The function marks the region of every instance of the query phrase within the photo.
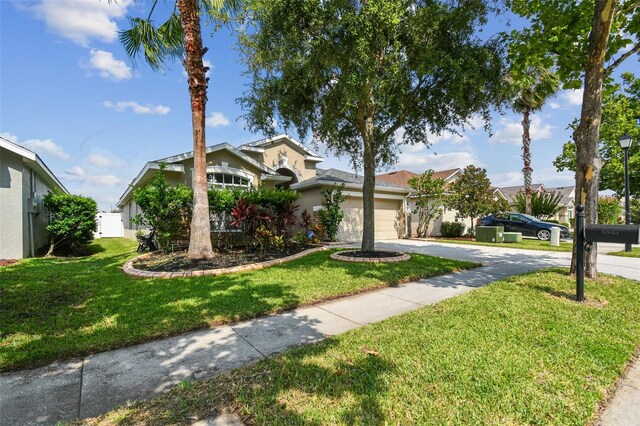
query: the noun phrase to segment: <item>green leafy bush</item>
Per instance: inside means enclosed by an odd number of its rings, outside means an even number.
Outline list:
[[[327,239],[330,241],[335,241],[340,223],[343,220],[344,214],[341,207],[342,202],[347,198],[341,194],[345,184],[339,186],[335,186],[330,189],[325,189],[321,191],[323,198],[323,209],[319,211],[319,215],[320,221],[326,231]]]
[[[621,204],[619,199],[615,196],[600,196],[598,199],[598,222],[601,224],[614,224],[618,223],[618,217],[623,214],[623,208]]]
[[[97,204],[92,198],[55,192],[44,196],[44,203],[49,213],[49,223],[46,229],[49,233],[50,241],[50,247],[47,255],[57,254],[85,255],[89,253],[89,245],[93,238],[93,233],[97,228],[96,218],[97,210]]]
[[[636,224],[640,224],[640,198],[636,197],[634,197],[634,198],[630,200],[631,223]]]
[[[464,223],[458,222],[442,222],[441,227],[441,235],[446,238],[457,238],[462,237],[465,227]]]
[[[155,234],[160,249],[164,251],[170,251],[172,241],[188,236],[192,210],[193,190],[184,185],[170,186],[166,181],[164,174],[162,170],[155,174],[149,183],[143,187],[136,188],[133,193],[133,199],[143,212],[131,219],[136,224],[149,227]]]
[[[546,219],[545,222],[559,224],[561,223],[557,220],[553,219]]]

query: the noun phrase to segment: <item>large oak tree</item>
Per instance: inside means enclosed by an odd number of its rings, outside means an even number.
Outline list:
[[[272,132],[274,119],[285,128],[295,127],[303,139],[311,132],[316,142],[322,143],[335,153],[349,155],[356,166],[362,165],[364,172],[363,199],[364,221],[361,249],[365,251],[374,251],[374,192],[376,168],[393,163],[401,143],[428,143],[428,131],[436,134],[463,124],[474,114],[480,114],[488,121],[490,106],[502,100],[503,64],[497,39],[482,41],[476,32],[485,22],[489,9],[488,2],[479,0],[453,1],[378,0],[374,1],[330,0],[254,0],[249,3],[251,20],[241,39],[241,47],[251,80],[249,89],[241,99],[250,129]],[[394,137],[399,129],[405,129],[400,142]]]
[[[640,0],[601,0],[577,2],[566,0],[506,0],[514,12],[528,19],[532,24],[523,30],[514,32],[510,53],[514,64],[522,67],[532,63],[538,63],[548,68],[555,66],[565,88],[584,88],[580,120],[573,135],[576,146],[576,192],[577,202],[585,206],[586,224],[597,224],[597,208],[600,170],[602,165],[598,149],[602,107],[603,84],[611,81],[612,72],[624,61],[640,52]],[[586,277],[596,278],[597,250],[591,250],[586,257]],[[571,271],[575,271],[575,245]]]

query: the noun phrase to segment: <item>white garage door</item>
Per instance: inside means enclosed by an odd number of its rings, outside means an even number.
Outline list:
[[[395,239],[399,237],[398,228],[400,222],[398,216],[401,211],[402,200],[381,200],[375,200],[375,240]],[[362,199],[351,197],[342,204],[344,216],[338,232],[338,239],[342,241],[361,241],[363,228],[363,216]]]

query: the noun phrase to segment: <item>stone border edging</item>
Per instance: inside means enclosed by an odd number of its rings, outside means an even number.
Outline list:
[[[336,252],[331,254],[330,258],[334,260],[351,262],[374,263],[388,263],[406,261],[410,259],[409,255],[403,252],[400,256],[381,258],[365,258],[353,257],[341,256],[342,253],[347,253],[354,250],[343,250],[345,251]]]
[[[123,272],[130,276],[142,278],[164,278],[162,279],[176,278],[210,276],[214,276],[263,269],[272,266],[284,263],[301,258],[309,254],[327,250],[330,247],[316,247],[288,256],[263,262],[242,265],[226,268],[193,271],[171,272],[161,272],[142,270],[134,268],[133,263],[137,260],[149,257],[154,253],[147,253],[130,260],[124,264],[122,268]]]

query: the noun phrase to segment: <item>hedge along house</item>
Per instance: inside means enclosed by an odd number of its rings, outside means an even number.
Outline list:
[[[206,171],[209,188],[249,188],[261,185],[269,189],[278,186],[288,187],[291,183],[315,174],[315,164],[323,160],[303,145],[286,135],[280,135],[272,138],[265,139],[237,147],[224,143],[206,147],[207,166]],[[137,230],[142,229],[131,221],[140,211],[133,199],[133,190],[148,183],[151,179],[162,167],[167,182],[171,185],[183,184],[192,188],[193,176],[193,151],[152,161],[147,163],[120,198],[117,204],[122,212],[125,237],[134,239]],[[271,167],[264,163],[269,162]]]
[[[362,234],[363,219],[362,208],[362,176],[333,169],[325,170],[315,168],[324,159],[288,135],[284,134],[264,139],[235,147],[225,143],[207,147],[207,175],[209,186],[217,188],[263,186],[268,188],[277,187],[291,188],[301,193],[299,213],[306,209],[312,214],[322,208],[322,190],[345,183],[344,195],[349,196],[342,206],[345,216],[338,234],[339,239],[345,241],[360,241]],[[184,184],[192,187],[193,153],[188,152],[147,163],[120,198],[117,205],[122,211],[126,238],[135,238],[137,227],[131,220],[139,211],[132,197],[134,188],[144,186],[164,163],[163,173],[171,185]],[[409,190],[392,184],[378,183],[375,192],[376,239],[392,239],[404,235],[403,206]]]
[[[69,194],[67,190],[41,159],[38,155],[29,150],[6,139],[0,137],[0,259],[18,259],[33,256],[48,245],[48,235],[46,228],[48,221],[48,216],[43,199],[50,192],[58,191]]]

